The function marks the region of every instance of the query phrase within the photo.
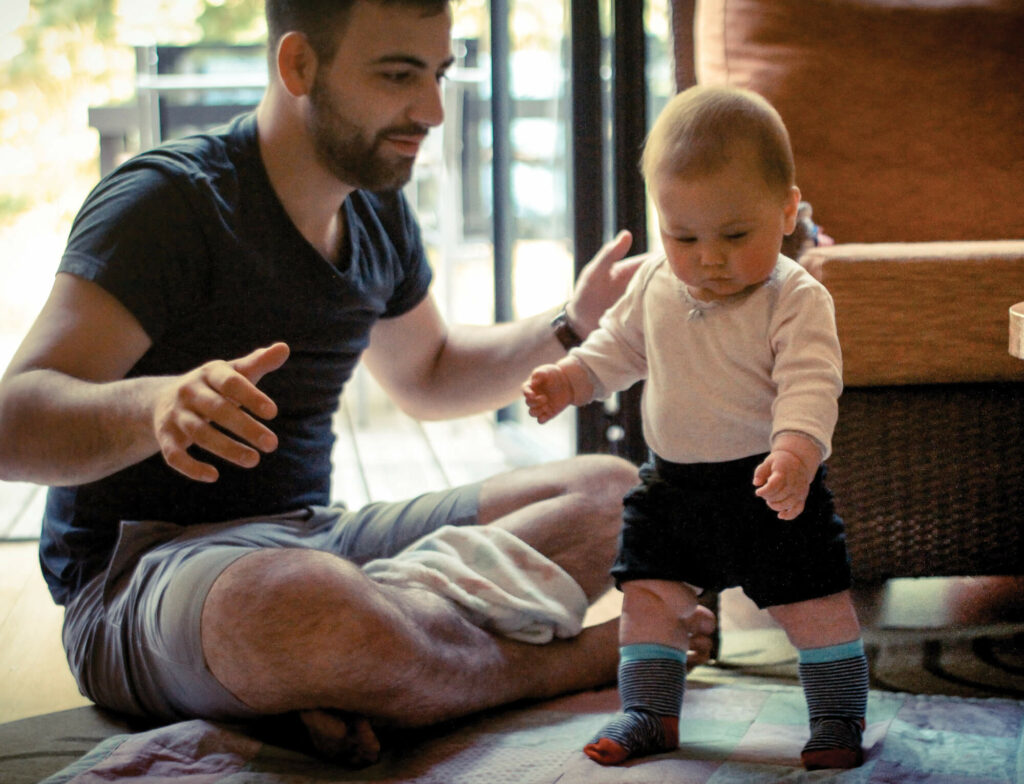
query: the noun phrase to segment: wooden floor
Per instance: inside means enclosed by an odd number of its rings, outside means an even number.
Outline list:
[[[89,703],[79,693],[69,671],[60,641],[60,630],[64,611],[51,600],[39,569],[36,542],[1,542],[0,547],[0,722],[76,707]]]
[[[559,450],[568,451],[564,432],[560,440],[557,430],[545,431],[542,441],[527,428],[496,424],[492,416],[474,417],[443,423],[418,423],[392,410],[366,410],[363,406],[346,404],[338,416],[333,496],[356,508],[369,500],[399,500],[422,492],[472,482],[517,465],[560,457]],[[0,483],[0,540],[0,589],[0,723],[86,704],[69,672],[59,638],[64,611],[52,602],[40,572],[37,553],[37,538],[45,492],[34,485]]]

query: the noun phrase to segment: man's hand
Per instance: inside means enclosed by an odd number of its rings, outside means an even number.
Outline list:
[[[758,489],[755,494],[765,500],[770,509],[777,512],[780,520],[793,520],[803,512],[810,485],[819,467],[821,452],[811,439],[797,434],[787,434],[778,438],[773,449],[766,459],[755,469],[753,483]]]
[[[707,663],[711,657],[715,642],[714,635],[717,624],[717,620],[711,610],[699,604],[687,621],[687,630],[689,634],[689,648],[687,656],[687,668],[691,669],[699,665]]]
[[[643,261],[643,256],[625,258],[632,242],[631,232],[623,230],[612,240],[605,244],[582,270],[575,285],[573,296],[567,306],[567,315],[576,332],[584,338],[595,328],[604,312],[622,296],[630,279]]]
[[[541,366],[534,370],[529,379],[522,387],[529,413],[542,424],[556,416],[573,402],[573,389],[568,377],[558,365],[549,364]]]
[[[288,358],[289,348],[285,343],[277,343],[235,360],[209,362],[186,374],[170,379],[155,403],[153,421],[156,438],[165,461],[173,469],[192,479],[203,482],[215,482],[219,475],[215,467],[192,457],[187,451],[192,444],[239,467],[250,468],[258,464],[261,452],[268,453],[277,448],[277,435],[255,418],[267,420],[277,415],[277,404],[255,386],[265,375],[280,368]]]

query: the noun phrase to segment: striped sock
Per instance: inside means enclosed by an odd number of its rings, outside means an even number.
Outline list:
[[[799,651],[799,673],[809,711],[811,735],[801,754],[802,763],[807,770],[856,767],[863,763],[862,739],[868,692],[868,667],[862,640],[858,639],[852,642],[823,648],[803,649]]]
[[[631,757],[641,756],[672,750],[678,746],[678,721],[685,687],[686,665],[686,651],[658,644],[624,645],[620,651],[619,678],[619,691],[623,710],[583,749],[587,756],[604,765],[616,765]]]

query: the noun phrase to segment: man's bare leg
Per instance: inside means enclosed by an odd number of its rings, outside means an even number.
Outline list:
[[[203,612],[203,646],[212,671],[242,701],[267,713],[324,705],[410,724],[426,723],[513,699],[546,694],[606,681],[614,676],[612,643],[606,656],[579,659],[572,667],[556,666],[576,641],[540,647],[498,639],[468,623],[448,601],[423,592],[383,587],[365,578],[357,568],[331,554],[301,551],[258,551],[235,562],[213,585]],[[635,468],[615,458],[589,457],[505,473],[483,482],[479,506],[479,522],[502,525],[563,566],[594,597],[608,585],[607,573],[614,553],[622,495],[635,480]],[[385,687],[396,684],[400,691],[382,702],[372,670],[379,664],[391,677],[380,679]],[[588,648],[594,641],[614,638],[608,629],[585,635]],[[544,668],[518,666],[535,657],[557,660]],[[403,654],[416,676],[403,684]],[[445,685],[451,679],[467,681],[452,689]],[[500,672],[514,663],[516,672]],[[598,675],[580,674],[590,668]],[[479,669],[480,683],[472,682]]]
[[[622,511],[622,498],[638,481],[637,469],[626,461],[609,456],[587,455],[560,462],[548,463],[512,471],[489,479],[481,487],[479,503],[479,522],[503,527],[562,567],[580,584],[588,598],[593,602],[611,586],[609,571],[616,554]]]
[[[449,601],[427,593],[377,585],[345,560],[317,551],[260,551],[238,560],[215,582],[203,610],[203,649],[212,672],[234,695],[258,711],[269,713],[326,708],[398,725],[424,725],[524,698],[539,698],[602,685],[614,680],[617,663],[617,632],[615,620],[587,629],[575,639],[535,646],[496,637],[468,623]],[[480,495],[480,522],[500,524],[563,566],[583,587],[588,596],[596,599],[608,585],[608,570],[614,554],[623,493],[636,481],[635,469],[625,461],[595,456],[511,472],[484,482]],[[706,660],[711,638],[694,639],[693,647]],[[703,625],[709,635],[715,624],[709,613]]]
[[[423,590],[397,588],[372,582],[357,567],[333,555],[310,549],[258,550],[234,562],[215,583],[203,608],[203,648],[211,671],[228,690],[256,711],[269,714],[324,707],[361,715],[390,724],[409,726],[425,725],[524,698],[544,698],[568,691],[599,686],[614,679],[615,628],[607,624],[586,630],[574,639],[537,646],[497,637],[468,622],[448,600]]]
[[[637,469],[629,462],[606,456],[591,455],[522,469],[498,476],[483,485],[480,500],[480,522],[498,525],[508,530],[563,567],[583,588],[592,603],[612,585],[608,572],[616,553],[621,526],[622,496],[638,482]],[[690,620],[691,633],[689,667],[706,662],[710,658],[716,621],[710,610],[699,606]]]

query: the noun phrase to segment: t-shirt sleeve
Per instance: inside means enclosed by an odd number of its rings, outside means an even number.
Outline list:
[[[157,340],[174,320],[185,315],[197,302],[206,250],[193,208],[181,187],[166,174],[153,168],[138,166],[119,170],[101,182],[87,198],[72,227],[67,246],[58,270],[98,284],[122,303],[135,317],[152,340]]]
[[[388,299],[383,318],[394,318],[411,310],[426,297],[431,284],[433,273],[426,254],[418,221],[403,194],[399,193],[393,195],[394,203],[393,209],[388,212],[394,216],[394,225],[388,230],[397,251],[400,270],[392,296]]]

